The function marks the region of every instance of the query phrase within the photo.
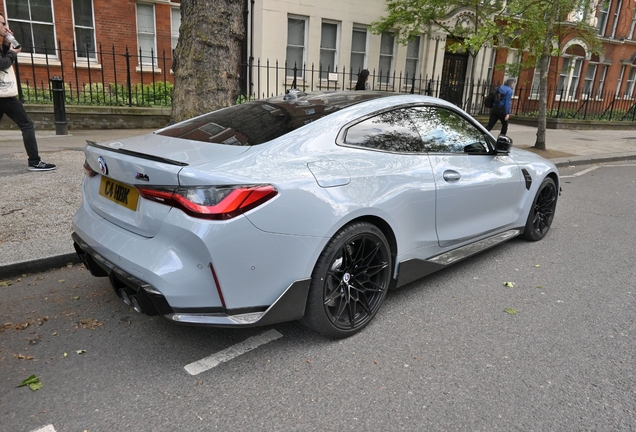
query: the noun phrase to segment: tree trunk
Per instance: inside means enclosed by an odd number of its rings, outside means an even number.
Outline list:
[[[536,136],[537,138],[535,142],[534,148],[541,150],[546,150],[546,137],[547,121],[546,117],[547,107],[547,79],[550,55],[544,52],[541,57],[538,66],[540,70],[539,93],[539,106],[538,125]]]
[[[173,67],[175,82],[173,96],[171,121],[176,122],[188,119],[207,112],[235,104],[240,92],[239,76],[241,57],[241,44],[245,37],[243,18],[245,0],[181,0],[181,23],[179,39],[174,55]]]
[[[546,117],[547,109],[547,86],[549,66],[549,62],[552,51],[552,46],[554,35],[554,27],[558,15],[559,7],[559,2],[555,0],[552,5],[548,19],[547,31],[543,43],[542,52],[538,66],[540,71],[539,98],[539,106],[538,127],[536,135],[537,137],[534,148],[541,150],[546,150],[546,129],[547,121]]]

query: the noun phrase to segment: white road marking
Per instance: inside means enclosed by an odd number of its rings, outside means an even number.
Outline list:
[[[571,178],[581,176],[596,169],[603,167],[609,168],[614,167],[629,167],[636,166],[636,164],[619,164],[617,165],[597,165],[576,173],[572,175],[560,176],[560,178]]]
[[[224,362],[231,360],[260,346],[284,336],[275,330],[270,330],[262,334],[249,338],[242,342],[217,353],[197,361],[189,364],[184,367],[187,372],[192,375],[196,375],[215,367]]]
[[[561,176],[561,178],[569,178],[581,176],[587,173],[597,169],[601,167],[600,165],[596,165],[598,166],[593,166],[582,171],[576,173],[572,175],[565,176]]]
[[[32,432],[56,432],[55,427],[54,429],[53,425],[48,425],[41,428],[31,431]]]

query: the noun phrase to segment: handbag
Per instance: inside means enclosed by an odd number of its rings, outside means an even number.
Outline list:
[[[8,69],[4,70],[0,70],[0,98],[15,97],[18,95],[17,83],[16,76],[14,70],[11,65]]]

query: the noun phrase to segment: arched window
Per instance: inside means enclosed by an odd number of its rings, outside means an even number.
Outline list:
[[[584,48],[579,45],[572,45],[567,48],[564,56],[557,88],[557,95],[567,100],[571,100],[575,99],[576,93],[579,83],[585,52]]]

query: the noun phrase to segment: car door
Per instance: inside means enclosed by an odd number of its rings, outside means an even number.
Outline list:
[[[342,163],[351,175],[351,181],[348,187],[348,193],[355,195],[360,204],[366,207],[379,209],[385,214],[395,233],[400,247],[399,254],[408,253],[425,256],[427,248],[437,248],[437,235],[435,229],[435,186],[429,157],[423,148],[422,141],[409,113],[410,107],[387,110],[374,114],[348,127],[343,135],[340,144],[349,147],[353,147],[353,152],[347,154]]]
[[[495,155],[492,143],[492,139],[477,128],[474,124],[461,114],[445,107],[429,106],[416,108],[411,112],[430,159],[436,187],[436,228],[440,247],[451,247],[501,230],[515,221],[518,216],[518,203],[523,177],[519,168],[512,158],[506,155]]]

